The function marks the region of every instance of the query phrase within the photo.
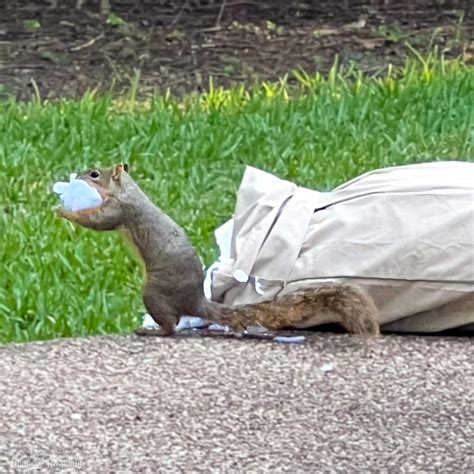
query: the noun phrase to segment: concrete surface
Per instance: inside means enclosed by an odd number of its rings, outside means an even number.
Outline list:
[[[171,339],[139,338],[135,336],[68,339],[0,347],[0,472],[168,472],[288,472],[295,473],[360,472],[473,473],[474,459],[474,347],[472,338],[387,336],[368,344],[344,334],[315,333],[302,345],[288,345],[262,341],[180,336]],[[326,373],[320,368],[329,362],[334,368]]]

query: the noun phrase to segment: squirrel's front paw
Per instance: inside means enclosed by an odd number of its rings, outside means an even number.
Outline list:
[[[73,219],[73,215],[74,213],[65,209],[64,207],[60,206],[57,207],[53,209],[53,210],[58,217],[64,218],[66,219],[71,220]]]
[[[60,217],[64,217],[65,209],[61,206],[57,206],[53,208],[53,212],[58,216]]]

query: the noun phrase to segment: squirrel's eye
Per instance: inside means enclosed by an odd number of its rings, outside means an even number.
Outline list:
[[[90,177],[93,178],[98,178],[99,176],[99,172],[94,170],[95,171],[91,171],[90,173]]]

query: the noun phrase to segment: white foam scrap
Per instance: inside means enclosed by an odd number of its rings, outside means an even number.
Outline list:
[[[249,326],[246,328],[246,332],[251,335],[256,335],[260,334],[268,332],[267,331],[267,329],[261,326]]]
[[[80,179],[76,179],[77,175],[78,174],[72,173],[69,178],[69,182],[56,182],[53,186],[53,192],[59,195],[62,202],[63,207],[67,210],[75,212],[86,209],[92,209],[100,206],[104,201],[97,190],[91,186],[85,181]]]
[[[182,316],[179,321],[178,325],[176,326],[176,330],[179,331],[186,329],[203,328],[209,326],[209,323],[205,320],[203,318],[191,316]]]
[[[209,326],[209,322],[208,322],[202,318],[193,316],[182,316],[179,321],[176,327],[176,331],[181,331],[187,329],[201,328]],[[153,320],[150,314],[145,314],[142,323],[142,327],[153,329],[161,327]]]
[[[287,343],[304,343],[305,339],[305,336],[277,336],[272,339],[272,340],[276,342]]]
[[[233,274],[234,279],[241,283],[246,283],[249,279],[249,275],[244,271],[240,269],[238,269],[234,271]]]
[[[323,364],[322,365],[320,368],[321,371],[325,373],[326,373],[330,372],[334,370],[334,363],[330,362],[327,362]]]
[[[209,325],[208,329],[212,331],[217,331],[224,332],[226,333],[230,331],[230,329],[228,326],[217,323],[212,323],[214,324]]]
[[[159,326],[153,319],[150,314],[145,314],[142,323],[142,327],[148,328],[152,329],[159,328]]]

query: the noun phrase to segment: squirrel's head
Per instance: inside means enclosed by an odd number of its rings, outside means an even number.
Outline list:
[[[112,230],[123,224],[124,217],[123,204],[130,205],[130,196],[135,188],[133,181],[128,174],[128,166],[123,164],[119,164],[109,168],[94,168],[81,173],[76,177],[71,179],[71,184],[75,180],[80,180],[84,181],[91,187],[97,190],[102,199],[102,203],[93,207],[78,209],[80,210],[68,210],[61,207],[57,209],[58,214],[62,217],[86,227],[98,230]],[[80,192],[85,189],[77,186],[73,189]]]
[[[128,164],[118,164],[108,168],[95,168],[89,169],[79,175],[77,178],[85,181],[97,190],[104,200],[119,196],[122,189],[124,179],[128,172]]]

